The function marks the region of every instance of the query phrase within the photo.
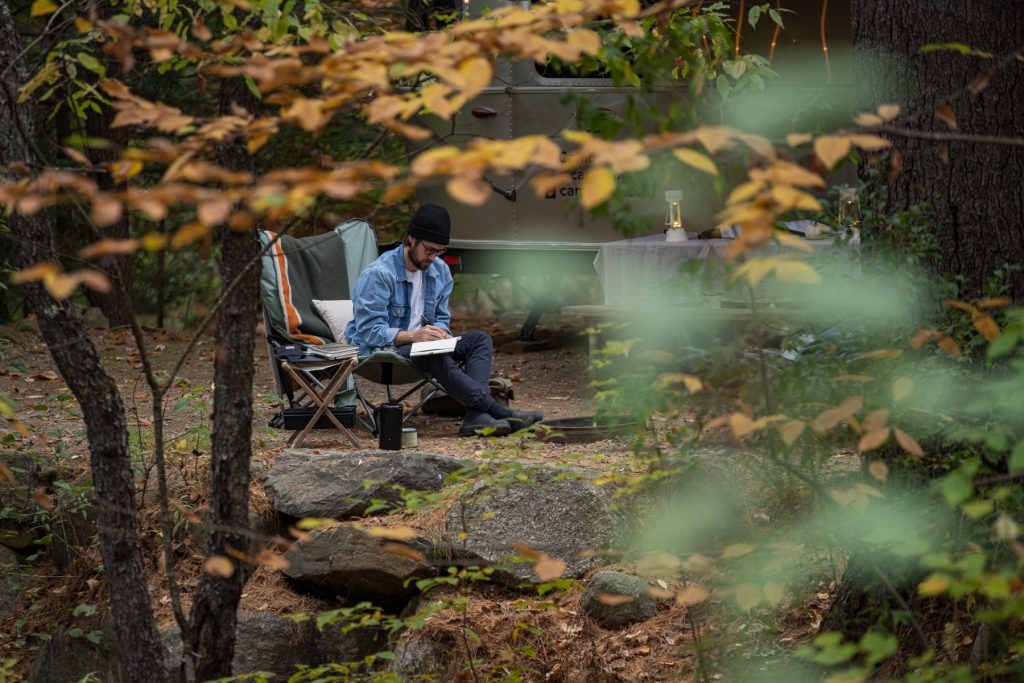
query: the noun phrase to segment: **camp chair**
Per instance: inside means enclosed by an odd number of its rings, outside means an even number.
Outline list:
[[[315,310],[313,301],[338,302],[349,300],[358,275],[377,257],[375,234],[366,220],[349,220],[325,234],[300,239],[261,230],[258,238],[265,250],[262,258],[260,288],[272,369],[279,395],[287,401],[276,421],[286,429],[337,428],[344,433],[358,421],[375,436],[380,434],[379,405],[365,397],[356,383],[346,376],[344,386],[331,384],[337,373],[326,382],[313,363],[306,369],[301,361],[311,360],[303,352],[306,347],[337,341],[330,325]],[[440,387],[434,379],[395,351],[380,350],[358,358],[351,372],[369,381],[385,385],[388,404],[398,404],[425,387],[431,388],[413,409],[403,415],[403,425]],[[339,337],[346,321],[333,319],[333,326]],[[393,386],[410,385],[414,387],[397,396],[393,391]],[[356,402],[363,407],[365,415],[357,415]],[[333,406],[322,407],[328,398],[335,400]],[[358,445],[348,431],[349,440]],[[316,421],[310,422],[319,409]]]

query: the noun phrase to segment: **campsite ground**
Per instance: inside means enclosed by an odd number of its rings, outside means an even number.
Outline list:
[[[472,600],[468,615],[475,633],[496,652],[516,651],[522,621],[539,630],[535,643],[543,643],[541,668],[603,673],[603,680],[633,681],[689,678],[696,662],[690,643],[694,624],[686,608],[665,604],[655,618],[624,631],[606,631],[581,618],[578,607],[582,589],[576,587],[525,609],[523,597],[512,599],[492,590],[483,590]],[[5,329],[0,366],[0,391],[12,400],[17,416],[31,431],[5,440],[7,451],[43,455],[61,481],[79,483],[88,479],[88,449],[78,407],[63,383],[31,322]],[[545,318],[542,333],[551,343],[545,351],[496,353],[493,374],[510,378],[516,395],[513,407],[543,410],[549,418],[591,414],[587,346],[583,321],[553,316]],[[172,495],[186,506],[201,510],[206,499],[214,340],[204,336],[183,367],[167,401],[167,443]],[[154,578],[151,588],[158,621],[165,626],[174,622],[155,535],[159,525],[152,495],[156,487],[149,447],[152,435],[150,400],[135,344],[126,330],[107,330],[94,326],[89,330],[109,371],[116,377],[128,411],[133,453],[138,460],[143,495],[140,513],[147,563]],[[611,440],[569,445],[540,443],[531,438],[488,439],[456,437],[459,419],[422,416],[411,421],[418,430],[418,450],[470,458],[498,449],[501,457],[551,464],[569,462],[627,474],[637,466],[630,459],[630,442]],[[808,567],[808,575],[798,579],[810,589],[775,614],[701,616],[705,628],[731,640],[748,642],[752,652],[776,652],[806,638],[825,606],[831,590],[827,567]],[[77,604],[106,604],[102,583],[92,580],[99,556],[93,547],[62,570],[45,560],[37,566],[29,599],[40,606],[37,616],[19,628],[43,632],[57,623]],[[254,440],[254,469],[267,468],[284,449],[288,433],[273,431],[267,424],[277,405],[264,345],[257,344],[256,361]],[[248,583],[241,609],[291,612],[326,608],[319,600],[295,594],[277,572],[262,566]],[[146,328],[147,343],[158,371],[171,369],[189,338],[183,334]],[[189,586],[195,585],[202,570],[203,551],[197,539],[187,537],[180,543],[178,575],[185,589],[184,608],[189,608]],[[475,327],[489,331],[499,349],[514,338],[520,319],[461,315],[455,329]],[[304,446],[318,451],[350,448],[335,431],[316,431]],[[254,516],[269,510],[257,483],[253,488]],[[363,429],[355,433],[366,450],[376,448],[376,440]],[[740,464],[734,475],[739,483],[754,481],[754,475]],[[455,628],[464,622],[446,622],[441,614],[436,628]],[[757,519],[774,517],[778,511],[768,510]],[[11,633],[11,624],[1,624],[0,631]],[[765,632],[751,639],[751,627]],[[566,675],[562,680],[585,680]]]

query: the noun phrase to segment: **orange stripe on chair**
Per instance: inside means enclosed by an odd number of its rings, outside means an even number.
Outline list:
[[[301,316],[292,301],[290,284],[288,280],[287,261],[280,240],[273,244],[274,257],[277,262],[279,296],[287,322],[289,335],[295,339],[305,341],[314,345],[323,345],[323,340],[318,337],[300,332]]]

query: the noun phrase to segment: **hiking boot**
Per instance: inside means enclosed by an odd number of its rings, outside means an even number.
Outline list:
[[[518,431],[527,428],[544,419],[544,413],[540,411],[512,411],[513,415],[507,418],[505,418],[515,431]]]
[[[512,430],[509,422],[502,420],[498,420],[486,413],[484,413],[475,418],[464,420],[458,432],[459,436],[504,436],[509,434]],[[483,430],[487,430],[486,434]]]

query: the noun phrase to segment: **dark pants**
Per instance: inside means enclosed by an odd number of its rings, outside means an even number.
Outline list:
[[[490,407],[493,400],[490,395],[488,386],[492,365],[493,343],[489,335],[481,330],[473,330],[462,333],[453,353],[422,356],[410,359],[416,366],[436,379],[448,394],[470,409],[485,411]],[[411,343],[397,347],[398,353],[409,359]]]

